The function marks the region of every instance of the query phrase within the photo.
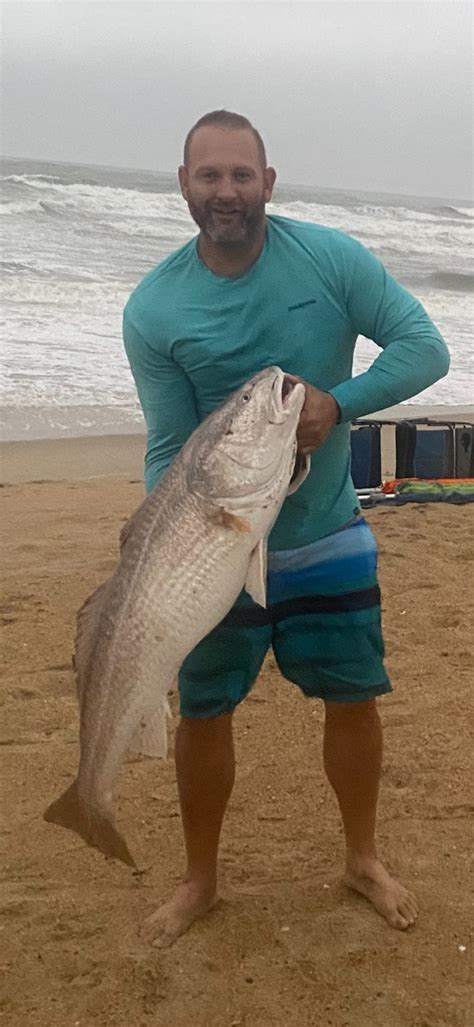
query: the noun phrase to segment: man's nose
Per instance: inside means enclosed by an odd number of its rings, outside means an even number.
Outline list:
[[[220,199],[227,200],[235,199],[237,193],[236,184],[231,175],[227,176],[223,176],[219,179],[217,191],[217,195]]]

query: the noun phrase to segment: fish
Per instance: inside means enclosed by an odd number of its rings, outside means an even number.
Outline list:
[[[167,755],[168,694],[188,653],[226,616],[244,587],[257,604],[266,606],[266,558],[268,537],[286,496],[297,489],[309,472],[309,458],[298,459],[296,432],[305,397],[304,384],[292,382],[279,367],[271,366],[257,373],[215,410],[195,429],[158,483],[126,523],[120,535],[120,555],[114,573],[86,601],[78,612],[73,661],[80,718],[80,754],[76,780],[45,810],[44,819],[75,831],[92,847],[135,868],[137,864],[118,825],[113,808],[113,792],[120,766],[129,749],[157,756]]]

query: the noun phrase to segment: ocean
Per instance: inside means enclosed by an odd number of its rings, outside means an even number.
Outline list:
[[[146,272],[197,232],[179,192],[175,174],[5,158],[0,162],[2,243],[2,292],[1,315],[3,340],[1,437],[5,440],[123,433],[143,430],[143,421],[121,339],[122,309],[131,291]],[[473,285],[470,245],[474,208],[462,201],[331,190],[314,186],[278,185],[268,212],[336,227],[359,239],[383,261],[389,271],[419,298],[443,334],[452,353],[450,374],[410,402],[452,405],[469,405],[473,396]],[[380,350],[372,343],[360,337],[356,349],[354,373],[368,367]]]

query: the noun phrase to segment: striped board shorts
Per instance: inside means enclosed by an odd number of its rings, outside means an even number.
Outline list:
[[[372,532],[363,517],[357,517],[333,534],[301,548],[268,553],[267,609],[258,606],[244,591],[224,620],[198,644],[185,660],[179,675],[180,711],[184,718],[208,718],[232,711],[247,695],[257,677],[267,652],[271,646],[280,671],[284,678],[298,685],[306,696],[336,702],[365,701],[392,690],[383,663],[384,649],[381,625],[380,591],[377,579],[377,545]]]

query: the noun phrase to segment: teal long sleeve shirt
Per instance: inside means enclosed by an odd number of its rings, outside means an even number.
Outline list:
[[[286,500],[270,537],[270,548],[279,550],[300,547],[334,531],[351,518],[359,505],[350,474],[350,421],[408,399],[446,374],[450,364],[446,345],[421,304],[390,275],[376,257],[353,238],[331,228],[269,215],[264,248],[255,264],[242,277],[230,279],[213,274],[198,257],[197,237],[172,254],[144,278],[131,295],[124,312],[124,342],[147,426],[145,477],[147,491],[151,490],[197,425],[231,393],[261,368],[274,364],[333,395],[341,408],[342,423],[333,428],[324,445],[312,455],[312,471],[300,489]],[[382,351],[367,371],[352,378],[353,352],[359,333],[373,340]]]

